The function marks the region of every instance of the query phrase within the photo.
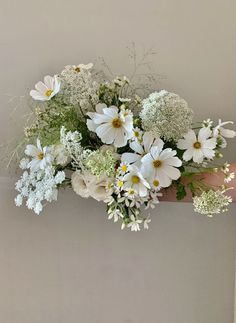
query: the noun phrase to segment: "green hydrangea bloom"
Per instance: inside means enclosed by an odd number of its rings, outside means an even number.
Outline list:
[[[114,154],[111,150],[98,150],[91,152],[86,161],[85,160],[85,165],[92,173],[98,177],[105,173],[106,175],[110,177],[114,176],[115,172],[115,169],[117,161]]]

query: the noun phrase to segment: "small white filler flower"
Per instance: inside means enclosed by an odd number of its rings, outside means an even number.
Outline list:
[[[30,93],[31,96],[34,100],[47,101],[49,100],[59,92],[60,88],[60,82],[57,77],[56,75],[52,77],[48,75],[44,77],[44,83],[42,82],[41,81],[36,84],[35,87],[36,90],[31,90]]]
[[[96,107],[96,112],[94,113],[90,112],[86,114],[92,119],[87,121],[87,126],[90,131],[96,132],[97,136],[101,139],[103,143],[108,144],[114,144],[115,147],[122,147],[126,145],[128,140],[132,137],[133,125],[133,116],[130,110],[120,111],[120,113],[116,106],[112,106],[108,107],[104,104],[98,104]]]
[[[49,147],[42,147],[39,139],[37,139],[37,146],[33,145],[27,145],[25,150],[25,154],[28,156],[32,157],[32,159],[29,163],[28,166],[32,171],[36,171],[40,169],[44,169],[51,164],[53,160],[53,156],[51,155]]]
[[[225,148],[227,146],[227,142],[226,142],[225,138],[232,138],[236,136],[236,132],[233,130],[229,129],[225,129],[224,126],[228,124],[234,124],[234,122],[230,121],[222,122],[220,118],[218,124],[213,130],[213,137],[218,138],[220,138],[221,142],[220,146],[221,148]]]
[[[177,147],[182,150],[186,150],[183,155],[183,159],[186,161],[193,159],[194,162],[198,163],[202,163],[204,158],[211,159],[215,156],[215,152],[214,150],[216,146],[216,138],[210,138],[212,134],[212,132],[209,127],[203,127],[205,128],[201,128],[197,137],[193,130],[189,130],[189,132],[184,135],[184,139],[180,139],[177,144]]]

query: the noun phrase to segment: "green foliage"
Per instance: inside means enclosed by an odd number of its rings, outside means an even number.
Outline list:
[[[60,138],[60,132],[61,126],[65,126],[68,131],[74,131],[79,129],[82,134],[85,130],[86,124],[78,116],[76,109],[73,107],[60,104],[53,99],[47,103],[47,105],[42,108],[36,108],[35,113],[35,122],[29,127],[25,128],[25,135],[28,140],[33,141],[38,137],[41,141],[43,146],[50,145],[54,144],[59,142]]]
[[[177,189],[176,194],[176,196],[177,200],[181,200],[187,195],[186,191],[185,186],[181,181],[182,180],[177,180],[176,182],[175,180],[176,191]]]

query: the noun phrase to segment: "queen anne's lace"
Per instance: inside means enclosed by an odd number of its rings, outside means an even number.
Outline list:
[[[61,81],[61,94],[65,103],[69,105],[78,106],[81,108],[80,112],[84,115],[89,111],[94,111],[94,107],[98,102],[98,97],[97,93],[98,91],[99,85],[94,78],[91,73],[88,69],[83,69],[77,70],[77,67],[72,65],[67,65],[59,77]]]
[[[183,134],[187,132],[191,127],[193,116],[193,112],[188,106],[186,101],[176,94],[172,93],[162,90],[163,91],[151,93],[148,98],[144,99],[142,102],[142,109],[140,115],[142,122],[143,128],[147,131],[151,131],[154,135],[162,138],[166,141],[176,141],[181,138]]]
[[[211,217],[215,214],[223,213],[224,212],[228,210],[228,206],[231,201],[232,203],[232,198],[222,193],[224,192],[217,190],[218,191],[210,190],[209,191],[205,191],[199,196],[197,196],[193,198],[194,210],[199,213]]]
[[[38,170],[37,172],[29,171],[24,171],[20,179],[16,183],[16,189],[19,193],[15,199],[16,206],[21,206],[25,198],[26,200],[26,205],[29,209],[33,209],[36,214],[38,214],[42,211],[43,207],[43,201],[53,202],[53,200],[57,200],[58,188],[57,190],[58,185],[62,183],[65,178],[65,174],[63,171],[55,172],[55,169],[52,167],[48,167],[44,170]]]

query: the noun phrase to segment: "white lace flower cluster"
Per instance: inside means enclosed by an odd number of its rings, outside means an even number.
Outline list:
[[[142,109],[140,115],[142,120],[142,124],[143,128],[147,131],[151,131],[154,136],[158,136],[162,138],[166,141],[176,141],[181,138],[183,134],[187,132],[191,128],[191,124],[193,119],[193,111],[188,106],[187,102],[178,95],[164,90],[163,91],[151,93],[148,98],[144,99],[142,103]]]
[[[218,190],[216,191],[212,190],[208,190],[210,191],[205,191],[199,196],[194,197],[193,200],[194,210],[199,213],[211,217],[215,214],[226,212],[228,209],[229,204],[232,202],[232,198],[228,196],[226,196],[223,191]]]
[[[151,220],[149,215],[143,215],[142,209],[154,209],[165,189],[172,187],[176,192],[177,199],[183,199],[189,191],[194,196],[193,203],[196,212],[210,216],[226,211],[231,198],[224,193],[231,188],[227,185],[235,178],[229,164],[218,165],[213,159],[223,157],[221,150],[227,146],[226,139],[236,137],[236,131],[224,128],[232,121],[214,123],[210,118],[193,126],[193,113],[186,101],[176,94],[164,90],[152,93],[146,98],[140,99],[134,92],[134,87],[126,77],[118,77],[114,80],[97,81],[91,64],[68,65],[58,76],[45,76],[44,82],[38,82],[30,94],[34,100],[44,101],[44,112],[36,113],[37,120],[34,141],[27,145],[25,151],[26,157],[21,160],[20,166],[24,171],[22,177],[15,185],[19,193],[15,199],[16,205],[20,206],[25,198],[27,207],[34,210],[38,215],[42,210],[44,201],[50,202],[57,199],[58,187],[72,187],[75,193],[84,198],[91,198],[106,203],[108,218],[121,222],[121,229],[128,228],[132,231],[138,231],[142,228],[147,229]],[[208,183],[198,176],[204,172],[220,171],[224,176],[222,183],[212,189]],[[141,105],[141,113],[136,111]],[[40,144],[47,142],[46,146]]]
[[[92,75],[90,71],[94,64],[91,63],[86,65],[82,64],[76,65],[70,65],[66,66],[59,76],[59,78],[61,81],[61,90],[63,99],[66,104],[75,106],[79,106],[81,109],[81,113],[85,115],[89,111],[93,111],[95,106],[98,102],[98,96],[97,94],[99,85]]]
[[[16,189],[19,193],[15,199],[16,206],[21,206],[25,198],[26,200],[26,206],[31,209],[37,214],[41,212],[43,208],[43,201],[51,202],[57,200],[58,190],[58,185],[62,183],[65,179],[65,174],[62,170],[56,173],[53,167],[48,166],[44,169],[41,169],[36,172],[32,171],[24,171],[20,179],[16,183]]]

